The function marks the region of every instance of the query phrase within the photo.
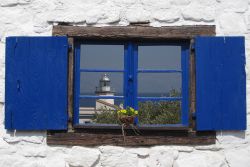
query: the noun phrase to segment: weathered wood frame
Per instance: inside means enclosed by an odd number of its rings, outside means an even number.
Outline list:
[[[69,37],[89,39],[116,39],[120,40],[125,39],[123,40],[134,39],[141,39],[146,40],[144,39],[157,40],[166,40],[175,39],[190,40],[196,36],[200,36],[204,35],[208,36],[215,35],[215,26],[211,25],[199,26],[182,26],[160,27],[138,26],[128,26],[120,27],[116,26],[102,27],[90,27],[68,26],[62,26],[54,26],[52,33],[55,36],[60,36],[65,35]]]
[[[72,126],[73,104],[73,85],[74,39],[113,40],[153,40],[157,41],[176,40],[185,40],[190,42],[190,58],[189,62],[190,70],[189,96],[190,95],[189,109],[190,117],[189,115],[190,124],[189,128],[167,128],[163,129],[155,128],[141,128],[142,135],[136,136],[132,133],[130,128],[126,129],[127,133],[126,142],[126,146],[140,146],[170,144],[192,145],[193,144],[215,144],[215,132],[194,132],[195,120],[194,114],[195,110],[195,58],[193,46],[195,36],[215,36],[215,26],[211,25],[191,26],[182,26],[160,27],[158,28],[146,26],[108,27],[91,27],[63,26],[59,25],[53,27],[53,36],[68,36],[71,47],[69,51],[68,91],[68,113],[69,117],[68,132],[48,132],[47,141],[48,144],[64,145],[81,145],[85,146],[104,145],[124,145],[123,138],[121,134],[121,128],[119,127],[104,128],[90,127],[80,127],[82,126],[74,127]]]

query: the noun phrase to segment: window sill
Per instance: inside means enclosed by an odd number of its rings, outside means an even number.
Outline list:
[[[140,130],[149,130],[160,131],[183,130],[188,130],[189,128],[183,125],[179,124],[171,124],[167,125],[143,125],[137,126],[137,129]],[[109,130],[121,130],[122,126],[117,124],[78,124],[80,125],[76,125],[73,127],[77,130],[86,129],[84,130],[89,130],[93,129],[98,130],[96,129]],[[126,127],[123,129],[131,129],[131,127]]]
[[[136,135],[132,128],[126,128],[125,131],[126,132],[125,143],[122,133],[121,126],[87,126],[77,125],[74,132],[61,132],[49,131],[47,135],[47,144],[50,145],[88,146],[114,145],[115,146],[142,146],[165,145],[204,145],[215,144],[216,136],[215,131],[201,132],[194,132],[188,131],[186,127],[162,127],[148,126],[138,128],[140,135]],[[179,128],[175,130],[174,128]]]

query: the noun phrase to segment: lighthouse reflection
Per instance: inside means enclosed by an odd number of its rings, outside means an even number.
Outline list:
[[[79,118],[80,118],[79,123],[86,124],[99,122],[97,123],[119,123],[115,121],[116,119],[115,113],[119,108],[123,108],[123,99],[104,98],[100,98],[96,97],[98,98],[84,99],[80,99]],[[123,74],[118,74],[110,73],[112,74],[102,73],[91,73],[91,75],[88,73],[83,73],[81,77],[81,95],[100,96],[106,96],[110,97],[115,96],[122,96],[122,82]],[[112,87],[115,86],[117,87]],[[98,118],[101,117],[103,118]]]

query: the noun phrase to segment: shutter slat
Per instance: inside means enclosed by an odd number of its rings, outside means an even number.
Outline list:
[[[6,129],[29,130],[58,130],[67,129],[67,37],[10,37],[6,39],[6,96],[5,123]]]
[[[197,37],[195,40],[196,66],[196,118],[197,130],[246,130],[246,85],[245,62],[245,58],[244,37]]]

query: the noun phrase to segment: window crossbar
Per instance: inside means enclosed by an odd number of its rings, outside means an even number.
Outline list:
[[[165,70],[161,69],[157,70],[147,69],[138,69],[137,72],[142,73],[182,73],[182,71],[180,70]]]
[[[125,97],[123,96],[102,96],[88,95],[80,95],[79,98],[82,99],[122,99]]]
[[[80,69],[80,72],[124,72],[124,70],[119,70],[105,69]]]
[[[136,98],[140,101],[178,101],[182,100],[182,97],[138,97]]]

